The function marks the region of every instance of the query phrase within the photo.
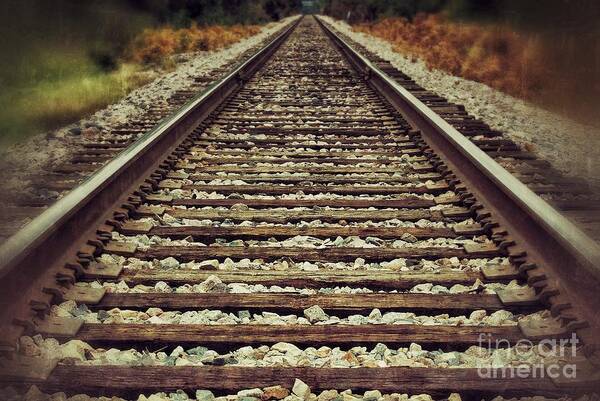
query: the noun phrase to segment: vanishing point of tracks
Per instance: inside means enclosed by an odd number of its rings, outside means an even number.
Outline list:
[[[577,396],[597,389],[598,303],[598,246],[488,156],[493,152],[527,165],[507,141],[474,127],[468,140],[431,109],[460,124],[462,109],[440,102],[429,108],[358,53],[341,37],[313,17],[302,18],[219,83],[134,144],[10,240],[2,250],[3,383],[24,386],[36,384],[45,391],[128,397],[164,391],[208,389],[220,394],[280,385],[309,400],[297,378],[315,393],[329,389],[378,390],[384,393],[430,394],[435,398],[509,396]],[[554,358],[533,349],[542,341],[548,346],[558,339],[577,339],[577,351]],[[285,390],[246,391],[247,397],[283,398]],[[542,367],[534,374],[513,375],[509,368],[524,363]],[[575,376],[565,373],[565,365],[578,368]],[[522,170],[540,168],[533,162]]]

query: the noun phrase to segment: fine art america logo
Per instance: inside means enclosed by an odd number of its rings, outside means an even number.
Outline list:
[[[512,360],[522,360],[523,362],[515,364],[492,363],[477,368],[479,377],[484,378],[546,378],[555,379],[559,378],[572,379],[576,378],[577,372],[576,364],[567,362],[575,359],[577,352],[577,346],[580,342],[574,332],[569,338],[555,339],[544,339],[535,344],[529,340],[523,339],[512,345],[508,339],[492,339],[490,334],[481,333],[479,337],[479,347],[486,349],[491,353],[495,350],[503,348],[513,356]]]

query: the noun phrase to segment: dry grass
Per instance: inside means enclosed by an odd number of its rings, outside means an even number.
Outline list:
[[[102,108],[124,97],[132,90],[148,82],[153,78],[153,74],[142,69],[139,65],[123,64],[116,71],[108,72],[95,71],[92,67],[81,64],[68,73],[60,77],[53,76],[37,82],[31,86],[13,89],[4,93],[0,100],[0,147],[23,139],[36,133],[54,129],[77,120],[83,116]]]
[[[219,49],[237,42],[245,38],[256,34],[260,31],[260,27],[256,25],[245,25],[223,26],[218,25],[203,27],[194,25],[189,28],[175,29],[168,27],[153,29],[147,29],[137,36],[129,48],[128,54],[131,61],[138,63],[151,64],[163,64],[172,54],[196,51],[207,51]]]
[[[439,15],[418,15],[412,22],[399,18],[384,19],[374,24],[357,25],[356,29],[382,38],[392,43],[396,51],[414,56],[424,60],[429,67],[443,70],[457,76],[484,83],[492,87],[521,98],[532,99],[539,98],[545,90],[544,83],[551,83],[553,73],[548,66],[541,43],[533,38],[524,36],[502,26],[487,26],[464,24],[449,22]]]
[[[100,73],[83,77],[74,77],[55,82],[41,83],[28,92],[27,96],[22,98],[18,106],[23,112],[25,119],[34,122],[38,125],[47,129],[63,125],[73,121],[82,116],[93,112],[121,99],[134,89],[150,82],[154,76],[145,72],[138,66],[130,64],[122,64],[119,69],[110,73]]]
[[[170,55],[181,52],[218,49],[260,32],[260,26],[214,26],[202,28],[195,26],[188,29],[175,30],[167,27],[144,31],[129,45],[127,53],[119,62],[119,67],[113,71],[102,71],[87,57],[82,55],[78,58],[52,51],[39,55],[38,65],[32,65],[30,69],[38,69],[48,71],[43,78],[29,84],[7,89],[0,98],[0,147],[12,143],[41,131],[51,130],[76,120],[124,97],[132,90],[149,82],[159,73],[175,66]]]

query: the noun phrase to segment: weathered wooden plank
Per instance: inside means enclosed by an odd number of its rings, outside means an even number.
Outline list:
[[[518,326],[484,326],[398,325],[226,325],[177,324],[98,324],[84,324],[75,337],[86,342],[99,343],[111,343],[125,342],[167,344],[237,345],[241,344],[248,345],[284,342],[317,346],[323,345],[362,344],[368,343],[403,344],[413,343],[432,344],[474,345],[480,343],[482,337],[493,342],[500,340],[515,343],[524,337]]]
[[[130,271],[122,273],[120,279],[132,285],[139,284],[154,284],[159,281],[163,281],[176,285],[188,283],[193,284],[201,283],[212,275],[217,275],[224,283],[240,283],[287,286],[293,286],[299,288],[316,288],[341,286],[366,287],[380,289],[409,289],[418,284],[425,283],[430,283],[448,286],[456,284],[472,285],[477,279],[484,280],[483,276],[477,272],[465,272],[445,271],[438,273],[425,273],[397,272],[381,273],[377,272],[337,271],[328,272],[324,271],[307,272],[303,271],[220,271],[149,270],[145,271]]]
[[[256,259],[272,260],[284,258],[290,258],[295,261],[312,261],[316,262],[339,261],[353,261],[360,257],[368,261],[385,261],[400,258],[420,258],[431,259],[457,257],[465,258],[495,257],[500,255],[499,250],[485,250],[481,252],[466,253],[464,249],[460,248],[431,247],[417,248],[386,248],[382,247],[374,248],[336,247],[318,249],[301,247],[259,247],[225,246],[153,246],[145,250],[136,250],[132,256],[144,259],[162,259],[171,256],[175,256],[181,261],[189,261],[215,258]]]
[[[274,385],[281,385],[288,388],[292,387],[296,378],[302,380],[314,391],[324,390],[334,388],[359,390],[376,389],[387,392],[409,393],[438,392],[457,392],[474,391],[490,393],[557,396],[565,394],[565,390],[560,391],[549,378],[511,378],[503,376],[500,371],[490,373],[490,378],[482,378],[481,371],[475,368],[465,369],[395,367],[391,368],[356,368],[352,369],[334,368],[255,368],[228,366],[179,367],[161,366],[143,366],[135,367],[113,366],[82,366],[58,365],[42,388],[53,391],[88,392],[120,392],[132,390],[150,392],[183,390],[192,391],[201,388],[216,390],[236,391],[248,388],[261,388]]]
[[[442,185],[434,189],[430,189],[426,186],[415,187],[401,186],[392,186],[360,185],[353,186],[333,185],[293,185],[293,186],[250,184],[246,185],[206,185],[183,185],[181,189],[221,193],[225,194],[236,193],[257,194],[262,193],[276,195],[301,192],[311,194],[328,193],[353,195],[368,194],[379,194],[381,195],[406,193],[423,194],[427,193],[436,194],[448,191],[450,188],[446,185]]]
[[[239,226],[229,227],[197,226],[179,226],[175,227],[165,226],[157,226],[150,229],[148,234],[174,238],[185,238],[189,236],[202,240],[221,237],[228,238],[282,238],[303,235],[321,238],[329,238],[339,236],[354,236],[365,237],[369,236],[386,239],[396,239],[407,233],[419,238],[453,238],[458,235],[450,228],[392,227],[356,227],[352,226],[332,227],[263,226],[251,227],[243,227]],[[120,231],[127,233],[125,229]]]
[[[406,221],[417,221],[423,219],[434,221],[440,221],[445,219],[439,211],[430,211],[426,209],[398,210],[326,210],[322,211],[304,210],[281,210],[265,209],[241,211],[235,210],[229,210],[179,209],[175,208],[165,210],[165,212],[176,218],[201,219],[217,220],[228,219],[235,221],[259,221],[283,224],[290,222],[318,220],[330,222],[336,222],[341,220],[352,221],[381,221],[395,219]]]
[[[212,308],[217,309],[256,309],[274,311],[301,311],[313,305],[318,305],[327,311],[360,312],[370,312],[374,307],[383,310],[405,310],[416,311],[421,310],[434,311],[463,311],[480,309],[491,310],[497,310],[506,308],[496,294],[455,294],[389,293],[355,294],[324,294],[306,295],[289,293],[217,294],[155,293],[108,293],[103,298],[94,308],[143,308],[156,307],[179,310]]]
[[[253,208],[284,207],[288,208],[299,207],[311,207],[318,206],[325,207],[364,208],[374,207],[379,208],[409,208],[409,209],[433,207],[437,204],[434,200],[419,198],[414,196],[407,196],[406,198],[396,199],[289,199],[173,199],[171,205],[196,206],[224,206],[229,207],[235,204],[244,204]]]

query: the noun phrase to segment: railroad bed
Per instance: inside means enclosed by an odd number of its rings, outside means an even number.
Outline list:
[[[329,32],[312,17],[305,17],[280,38],[281,45],[254,76],[240,72],[231,79],[241,86],[230,96],[223,96],[217,107],[153,158],[161,165],[148,170],[135,191],[123,186],[108,196],[98,189],[94,196],[115,199],[81,209],[105,222],[99,226],[80,222],[48,238],[67,250],[45,248],[34,255],[35,240],[21,259],[46,266],[31,276],[31,285],[14,278],[13,295],[25,303],[7,329],[1,345],[12,361],[4,360],[4,382],[24,391],[33,383],[47,393],[60,391],[137,400],[140,394],[156,394],[149,400],[213,400],[213,394],[246,401],[277,399],[322,401],[466,399],[541,396],[556,398],[592,394],[598,386],[595,351],[597,320],[587,312],[596,305],[588,296],[596,284],[590,278],[577,295],[570,280],[538,254],[539,240],[523,240],[509,217],[487,204],[480,188],[472,188],[428,142],[426,137],[392,105],[392,100],[365,82],[370,76],[357,71],[356,62],[345,58]],[[560,339],[578,340],[576,356],[566,340],[551,353],[547,348]],[[572,261],[573,276],[586,279],[589,275]],[[533,370],[515,376],[515,367],[524,364]],[[569,366],[577,366],[577,377],[569,377]],[[33,272],[33,263],[14,262]],[[45,399],[31,390],[29,399]],[[535,224],[523,218],[523,227]],[[559,249],[548,248],[550,258]]]

